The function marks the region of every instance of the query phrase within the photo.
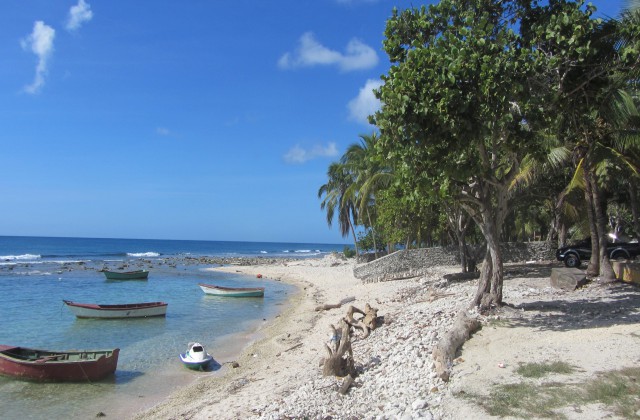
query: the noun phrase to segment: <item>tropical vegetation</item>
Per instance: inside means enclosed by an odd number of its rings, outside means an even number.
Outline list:
[[[615,278],[605,248],[610,233],[640,235],[640,220],[637,183],[640,153],[638,98],[640,43],[640,13],[634,0],[618,18],[594,18],[595,7],[580,0],[442,0],[436,4],[400,11],[394,10],[386,25],[384,45],[391,66],[375,93],[383,106],[369,119],[377,130],[349,147],[339,162],[330,164],[326,183],[317,191],[330,226],[336,215],[343,236],[352,236],[358,254],[359,247],[376,252],[396,244],[411,247],[452,244],[459,246],[463,271],[473,268],[467,242],[482,242],[486,247],[475,304],[483,309],[502,303],[503,265],[501,243],[511,240],[545,239],[563,244],[571,237],[591,236],[594,249],[587,274],[604,282]]]

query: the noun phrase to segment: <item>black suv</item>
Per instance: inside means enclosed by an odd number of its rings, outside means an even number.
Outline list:
[[[564,262],[565,266],[570,267],[580,267],[582,261],[591,259],[591,239],[587,238],[572,245],[566,246],[558,249],[556,253],[557,260]],[[607,254],[611,260],[626,259],[633,259],[640,255],[640,244],[636,242],[627,243],[626,242],[607,243]]]

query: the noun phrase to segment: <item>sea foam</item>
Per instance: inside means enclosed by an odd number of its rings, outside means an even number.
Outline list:
[[[27,254],[23,254],[21,255],[16,255],[0,256],[0,260],[6,261],[25,260],[30,260],[39,259],[42,257],[39,255]]]
[[[160,255],[160,253],[154,252],[144,252],[142,253],[127,253],[127,256],[134,257],[142,258],[159,257]]]

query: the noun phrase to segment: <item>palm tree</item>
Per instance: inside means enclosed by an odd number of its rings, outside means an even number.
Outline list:
[[[369,227],[372,231],[374,250],[377,259],[378,246],[376,242],[375,223],[375,194],[378,189],[386,187],[389,183],[392,176],[390,170],[384,166],[380,164],[376,157],[375,146],[380,137],[375,132],[370,135],[360,135],[360,142],[351,144],[341,159],[341,163],[349,168],[350,172],[356,176],[355,182],[351,186],[348,193],[349,195],[357,198],[356,203],[358,207],[358,213],[362,215],[366,214]]]
[[[350,187],[354,184],[354,177],[347,166],[340,163],[334,162],[329,167],[327,173],[328,179],[327,183],[321,186],[318,191],[318,198],[323,198],[321,204],[321,209],[326,211],[328,227],[331,227],[337,210],[338,222],[342,237],[348,237],[350,232],[353,237],[356,255],[359,255],[355,231],[355,225],[358,219],[356,202],[355,198],[350,191]]]

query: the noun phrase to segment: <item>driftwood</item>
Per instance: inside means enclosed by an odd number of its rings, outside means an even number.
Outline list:
[[[339,389],[339,393],[342,395],[345,395],[355,380],[353,376],[349,373],[344,379]]]
[[[335,376],[344,378],[338,392],[343,395],[346,394],[354,382],[357,374],[355,367],[351,342],[351,327],[360,328],[363,332],[362,338],[366,338],[370,333],[370,331],[376,328],[377,320],[377,309],[366,304],[364,312],[353,306],[350,306],[345,317],[341,319],[338,328],[331,325],[332,334],[330,343],[325,345],[328,354],[328,358],[321,360],[322,372],[324,376]],[[359,319],[354,319],[354,314],[360,314],[365,316]],[[346,303],[344,299],[341,303]]]
[[[349,375],[355,376],[355,368],[350,336],[350,325],[342,318],[338,329],[331,324],[332,334],[331,340],[329,345],[325,344],[325,348],[328,353],[328,358],[323,360],[323,375],[327,377],[331,375],[341,377]]]
[[[430,303],[438,299],[454,295],[454,293],[448,293],[440,292],[436,290],[433,288],[429,288],[427,292],[427,298],[421,301],[422,302],[428,302]]]
[[[353,306],[349,307],[345,321],[350,325],[360,329],[364,332],[362,338],[366,338],[372,330],[376,328],[377,320],[377,309],[372,307],[368,304],[366,304],[364,312],[357,308]],[[360,319],[356,320],[354,317],[355,312],[356,313],[364,315],[364,317]]]
[[[343,305],[350,302],[355,301],[355,297],[352,296],[341,300],[339,303],[335,304],[326,304],[315,307],[315,311],[320,311],[332,309],[339,308]]]
[[[450,377],[450,367],[457,351],[472,334],[480,328],[481,324],[477,319],[469,318],[465,310],[458,313],[452,330],[446,333],[436,346],[433,351],[432,355],[435,362],[436,373],[443,381],[447,382]]]

